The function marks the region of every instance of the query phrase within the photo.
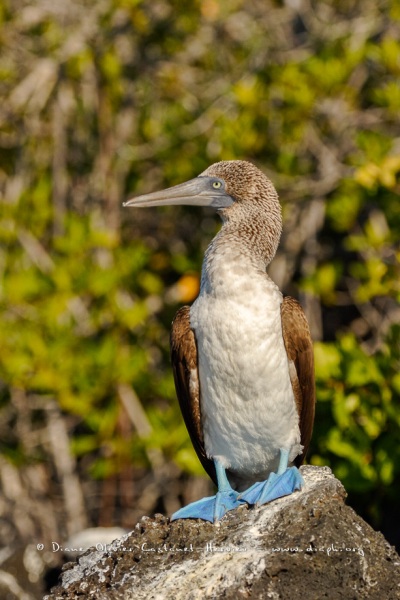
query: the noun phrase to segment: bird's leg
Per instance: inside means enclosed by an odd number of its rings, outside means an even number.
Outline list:
[[[236,508],[245,502],[238,500],[239,493],[232,488],[228,480],[225,469],[219,461],[214,459],[216,471],[218,487],[218,493],[214,496],[205,498],[190,504],[174,513],[171,518],[171,521],[183,518],[196,518],[206,520],[213,523],[221,519],[227,512]]]
[[[294,491],[302,488],[304,482],[299,470],[295,466],[288,468],[289,455],[289,451],[284,449],[280,449],[280,459],[277,473],[271,473],[266,481],[262,482],[257,482],[245,491],[240,494],[238,500],[247,502],[249,504],[259,506],[273,500],[290,494]]]

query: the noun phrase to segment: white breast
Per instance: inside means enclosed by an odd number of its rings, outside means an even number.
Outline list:
[[[202,417],[205,447],[208,456],[217,459],[242,479],[250,482],[265,478],[270,471],[276,470],[279,460],[279,449],[284,448],[289,451],[291,461],[301,452],[299,422],[289,375],[288,361],[283,341],[280,309],[283,297],[276,285],[262,272],[251,269],[246,259],[236,256],[229,260],[223,256],[203,272],[202,289],[190,312],[191,326],[195,331],[198,350]]]

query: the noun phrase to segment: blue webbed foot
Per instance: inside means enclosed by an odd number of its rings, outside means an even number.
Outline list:
[[[196,518],[209,521],[213,523],[221,519],[227,512],[233,510],[245,502],[238,499],[239,495],[231,486],[226,475],[225,469],[218,460],[214,460],[216,471],[218,486],[218,493],[214,496],[205,498],[190,504],[174,513],[171,518],[171,521],[183,518]]]
[[[271,473],[266,481],[262,482],[257,482],[248,489],[240,494],[239,499],[253,505],[259,506],[278,498],[291,494],[294,491],[300,489],[303,485],[303,479],[299,471],[296,467],[291,467],[286,469],[283,473]]]
[[[256,483],[240,494],[238,499],[253,505],[259,506],[273,500],[290,494],[294,491],[302,488],[304,482],[299,470],[295,467],[288,468],[289,456],[289,450],[282,448],[280,450],[280,459],[277,473],[271,473],[266,481]]]
[[[196,518],[209,521],[212,523],[219,521],[227,512],[236,508],[242,504],[238,499],[239,493],[232,489],[219,492],[214,496],[205,498],[192,503],[174,513],[171,518],[171,521],[183,518]]]

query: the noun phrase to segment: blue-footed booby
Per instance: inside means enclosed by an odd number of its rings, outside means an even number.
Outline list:
[[[124,206],[141,207],[172,205],[212,206],[222,218],[222,227],[207,249],[204,258],[199,295],[191,307],[185,306],[178,311],[173,321],[171,335],[171,356],[176,390],[183,416],[195,450],[203,466],[218,488],[216,495],[193,503],[177,511],[171,519],[198,518],[214,522],[241,504],[260,505],[300,489],[303,483],[299,469],[309,446],[314,421],[315,393],[312,339],[305,315],[299,303],[291,297],[284,297],[265,271],[276,253],[282,230],[281,207],[273,183],[250,162],[234,160],[215,163],[197,177],[174,187],[137,197],[127,202]]]

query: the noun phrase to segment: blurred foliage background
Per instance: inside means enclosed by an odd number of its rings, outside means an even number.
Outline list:
[[[386,0],[250,0],[198,0],[183,3],[176,0],[72,0],[66,3],[43,0],[3,0],[0,9],[0,203],[0,475],[3,540],[61,539],[92,524],[132,526],[142,514],[171,511],[211,490],[191,447],[176,401],[169,361],[169,326],[177,307],[196,298],[203,252],[220,225],[212,212],[177,207],[151,210],[121,209],[121,202],[131,196],[178,183],[195,176],[216,160],[243,158],[255,162],[275,182],[284,208],[284,236],[269,273],[285,292],[299,298],[309,318],[315,343],[318,407],[309,463],[330,466],[348,490],[350,504],[394,543],[400,540],[397,510],[400,493],[400,248],[400,4]]]

